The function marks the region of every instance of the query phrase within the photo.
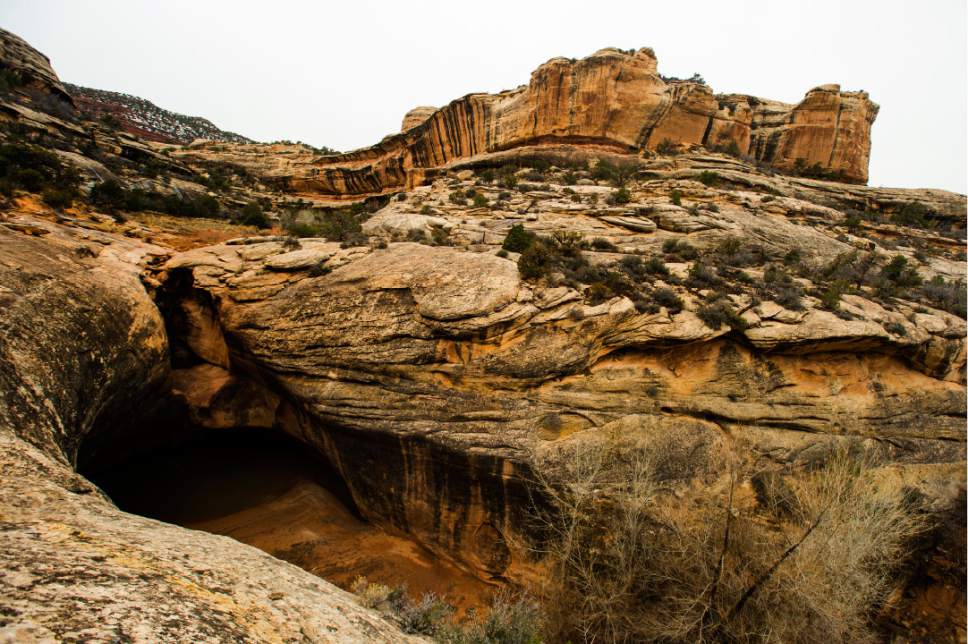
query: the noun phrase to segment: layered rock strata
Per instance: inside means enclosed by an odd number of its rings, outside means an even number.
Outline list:
[[[339,156],[321,158],[301,172],[287,177],[287,188],[295,192],[339,196],[376,194],[415,187],[425,179],[429,170],[485,154],[537,144],[564,143],[604,147],[618,153],[653,150],[664,143],[730,148],[784,171],[815,165],[850,182],[866,182],[870,148],[870,128],[879,109],[864,92],[842,92],[837,84],[812,88],[798,105],[791,105],[740,94],[716,95],[707,85],[689,81],[665,81],[657,72],[657,61],[651,48],[631,52],[607,48],[579,61],[556,57],[534,71],[528,85],[497,94],[470,94],[438,109],[416,108],[404,118],[404,132],[387,137],[377,145]]]
[[[531,210],[472,210],[448,203],[451,178],[390,203],[367,222],[367,231],[394,239],[422,226],[445,229],[459,249],[390,241],[388,248],[342,248],[335,242],[307,239],[295,250],[280,240],[246,239],[176,255],[155,271],[161,301],[179,302],[189,329],[210,328],[210,333],[174,333],[195,360],[215,364],[226,354],[232,372],[272,393],[272,414],[263,421],[317,446],[343,475],[358,507],[368,519],[411,533],[429,548],[493,581],[526,577],[533,562],[525,542],[530,469],[535,457],[567,441],[593,441],[616,433],[640,444],[677,437],[703,455],[681,472],[683,482],[717,477],[728,452],[764,467],[802,467],[840,445],[852,445],[925,474],[937,498],[951,498],[945,479],[964,458],[965,322],[951,314],[901,302],[889,307],[855,295],[844,297],[845,320],[808,297],[802,311],[775,303],[734,299],[749,327],[741,332],[710,328],[696,316],[703,300],[682,290],[683,312],[639,313],[628,299],[619,297],[592,307],[578,290],[523,282],[513,261],[491,255],[514,222],[546,235],[567,229],[610,240],[627,253],[655,253],[671,238],[709,248],[732,236],[757,240],[781,256],[796,247],[807,261],[824,261],[854,248],[805,224],[812,219],[843,217],[804,181],[792,197],[708,187],[670,171],[667,179],[632,187],[633,203],[622,207],[626,219],[652,223],[645,230],[605,217],[554,192],[522,194],[520,204]],[[659,195],[675,188],[686,198],[718,202],[718,210],[701,212],[669,204]],[[960,274],[961,264],[938,258],[926,271],[948,277]],[[206,390],[205,365],[188,368],[196,375],[194,389]],[[935,195],[953,213],[964,207],[962,198]],[[568,189],[584,198],[607,188],[578,186]],[[596,261],[615,260],[616,253],[590,253]],[[226,396],[222,410],[244,408]],[[737,169],[734,179],[754,177]],[[687,267],[669,265],[683,277]],[[419,214],[430,203],[433,216]]]
[[[25,216],[0,222],[0,307],[4,311],[0,344],[0,545],[0,640],[40,642],[120,641],[401,642],[409,638],[358,604],[348,595],[311,574],[230,539],[188,530],[120,512],[94,485],[72,471],[80,443],[92,436],[120,429],[138,432],[131,412],[147,409],[168,390],[168,344],[163,320],[138,279],[141,261],[164,250],[93,230],[71,229]]]

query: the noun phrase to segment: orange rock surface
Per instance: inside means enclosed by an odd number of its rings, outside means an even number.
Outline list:
[[[817,164],[824,171],[850,182],[867,182],[871,126],[879,108],[862,92],[841,92],[838,85],[826,85],[811,90],[799,104],[791,105],[740,94],[716,95],[706,84],[690,81],[666,80],[657,73],[657,60],[651,48],[630,52],[606,48],[580,60],[553,58],[534,71],[528,85],[496,94],[469,94],[439,109],[415,108],[404,117],[404,132],[390,136],[374,146],[346,154],[319,158],[309,170],[291,178],[291,187],[297,191],[333,195],[364,195],[405,189],[423,182],[429,169],[527,145],[562,144],[592,145],[630,154],[653,149],[665,142],[737,149],[781,170]]]

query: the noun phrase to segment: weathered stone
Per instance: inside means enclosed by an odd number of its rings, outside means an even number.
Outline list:
[[[0,636],[3,641],[233,641],[400,642],[412,639],[358,604],[353,597],[309,573],[231,539],[180,528],[120,512],[97,488],[72,471],[80,442],[107,444],[119,429],[132,427],[132,410],[148,410],[165,391],[168,374],[168,346],[163,319],[137,279],[140,266],[123,263],[118,257],[142,257],[158,249],[121,238],[104,238],[120,248],[93,258],[69,229],[55,227],[41,239],[0,227],[0,306],[5,312],[0,341],[0,508],[0,610],[4,615]],[[260,404],[254,414],[218,411],[233,378],[227,375],[223,386],[207,394],[191,386],[191,405],[213,411],[207,419],[217,425],[241,421],[257,423],[272,405]],[[242,390],[235,392],[250,404],[261,401]],[[223,374],[217,367],[201,367]]]

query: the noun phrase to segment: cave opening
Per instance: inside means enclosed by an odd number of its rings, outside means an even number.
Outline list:
[[[323,456],[302,442],[279,430],[254,428],[212,429],[192,426],[177,410],[168,406],[132,430],[111,432],[115,445],[111,446],[102,434],[81,445],[76,470],[97,485],[123,511],[185,527],[234,538],[302,568],[347,590],[359,576],[391,587],[403,586],[415,599],[431,591],[463,610],[486,604],[494,588],[450,562],[440,559],[406,534],[367,522],[360,514],[343,479]],[[161,435],[166,439],[148,441],[144,437]]]

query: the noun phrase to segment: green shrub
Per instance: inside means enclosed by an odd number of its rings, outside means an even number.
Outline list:
[[[596,282],[591,285],[584,295],[591,305],[597,305],[609,300],[615,296],[615,294],[609,286],[603,282]]]
[[[554,254],[547,244],[540,240],[536,240],[531,243],[522,251],[518,261],[518,266],[519,272],[524,279],[538,279],[547,276],[554,265],[555,258]]]
[[[619,268],[632,279],[640,282],[647,281],[651,281],[654,276],[668,277],[669,272],[663,261],[659,258],[654,256],[650,257],[648,261],[643,261],[640,256],[632,255],[627,255],[621,259],[618,263]]]
[[[253,226],[262,229],[270,228],[271,224],[268,218],[262,210],[258,203],[252,202],[244,207],[241,213],[240,222],[242,225]]]
[[[432,245],[439,246],[448,246],[452,245],[449,232],[444,228],[435,226],[431,228],[430,240]]]
[[[55,209],[60,209],[68,207],[72,204],[74,195],[73,191],[54,188],[45,188],[42,193],[42,198],[45,203]]]
[[[844,220],[844,225],[849,231],[854,232],[860,228],[862,222],[860,214],[854,210],[850,210]]]
[[[882,268],[878,276],[879,287],[886,283],[895,288],[900,289],[904,289],[921,285],[922,281],[921,277],[915,269],[909,266],[906,257],[897,255],[892,258],[890,262]]]
[[[892,215],[892,220],[895,224],[925,228],[929,226],[930,218],[935,213],[918,201],[907,203],[897,212]]]
[[[502,248],[507,251],[521,253],[523,252],[535,242],[536,238],[535,234],[526,230],[522,224],[515,224],[510,230],[503,243]]]
[[[476,208],[487,207],[489,204],[488,199],[484,195],[480,193],[476,193],[473,197],[473,206]]]
[[[673,189],[670,196],[671,201],[672,205],[681,206],[681,192],[677,189]]]
[[[719,299],[711,303],[701,306],[697,312],[697,316],[710,328],[718,330],[724,325],[735,331],[741,331],[747,329],[747,324],[743,318],[739,316],[728,301],[724,299]]]
[[[844,292],[846,292],[847,286],[845,282],[839,281],[835,281],[827,286],[825,290],[820,295],[820,300],[823,308],[832,311],[838,311],[840,308],[840,299]]]
[[[455,609],[433,593],[427,593],[415,602],[406,598],[395,611],[401,629],[405,634],[436,635],[446,628]]]
[[[710,267],[702,260],[696,260],[689,269],[686,285],[695,289],[701,289],[716,288],[722,285],[722,280],[718,275],[716,271]]]
[[[126,196],[124,188],[115,179],[109,179],[92,187],[89,197],[92,204],[99,207],[110,211],[114,209],[124,207]]]
[[[683,306],[683,301],[674,290],[666,287],[662,287],[655,290],[652,295],[655,302],[659,305],[666,308],[670,314],[674,315],[680,312]]]
[[[656,148],[657,152],[662,155],[674,155],[678,154],[678,145],[669,139],[662,140]]]
[[[964,281],[958,280],[947,282],[939,274],[923,285],[920,290],[921,297],[929,302],[935,307],[946,311],[962,318],[966,318],[966,286]]]
[[[449,194],[449,201],[454,204],[463,206],[467,204],[467,197],[464,192],[464,191],[460,189],[456,189]]]
[[[485,612],[483,618],[465,626],[462,633],[444,640],[456,644],[540,644],[543,640],[541,636],[541,615],[536,605],[526,598],[515,599],[505,593],[500,593]]]
[[[339,210],[326,212],[321,215],[318,225],[318,231],[320,235],[332,241],[338,241],[352,245],[364,245],[368,240],[362,233],[362,228],[359,214],[352,213],[352,210],[341,209]]]
[[[332,269],[325,265],[326,260],[321,260],[309,269],[308,274],[309,277],[317,277],[325,275],[331,272]]]
[[[907,331],[905,327],[901,324],[897,322],[891,322],[887,323],[884,327],[888,332],[894,335],[903,336],[907,336]]]
[[[483,183],[490,184],[494,182],[495,178],[495,171],[491,168],[486,168],[481,172],[479,176]]]
[[[796,266],[800,264],[801,260],[801,254],[799,249],[793,248],[785,254],[782,260],[785,266]]]
[[[793,311],[803,310],[802,296],[803,294],[802,289],[796,286],[780,286],[773,290],[773,300],[785,308]]]
[[[713,186],[717,184],[720,180],[720,176],[716,172],[704,170],[698,175],[697,180],[707,186]]]
[[[623,187],[610,194],[606,201],[609,205],[626,204],[631,201],[631,193],[624,187]]]
[[[74,168],[64,164],[56,154],[34,145],[19,143],[6,143],[0,146],[0,177],[10,194],[15,189],[22,189],[31,192],[38,193],[47,188],[60,191],[73,197],[76,193],[80,178]]]
[[[866,253],[862,255],[855,251],[850,251],[839,255],[826,265],[820,268],[819,276],[827,280],[840,281],[859,287],[872,281],[873,271],[877,264],[877,256],[873,253]]]
[[[597,181],[607,181],[618,187],[624,186],[635,173],[638,168],[637,164],[633,162],[614,164],[606,160],[600,160],[591,171],[592,178]]]
[[[598,237],[593,239],[590,244],[592,248],[599,251],[614,252],[618,252],[619,249],[611,242],[603,238]]]
[[[26,80],[22,74],[15,70],[7,68],[0,70],[0,93],[8,93],[13,89],[20,87],[26,84]]]
[[[723,239],[708,256],[712,257],[719,265],[735,267],[744,267],[762,265],[766,260],[767,254],[764,248],[757,244],[751,244],[737,237],[730,236]]]
[[[667,254],[667,259],[676,260],[683,260],[688,261],[698,257],[698,251],[690,244],[685,240],[669,239],[664,242],[662,248],[663,252]]]
[[[293,237],[299,238],[316,237],[322,236],[316,226],[308,223],[292,223],[287,228],[287,232]]]

